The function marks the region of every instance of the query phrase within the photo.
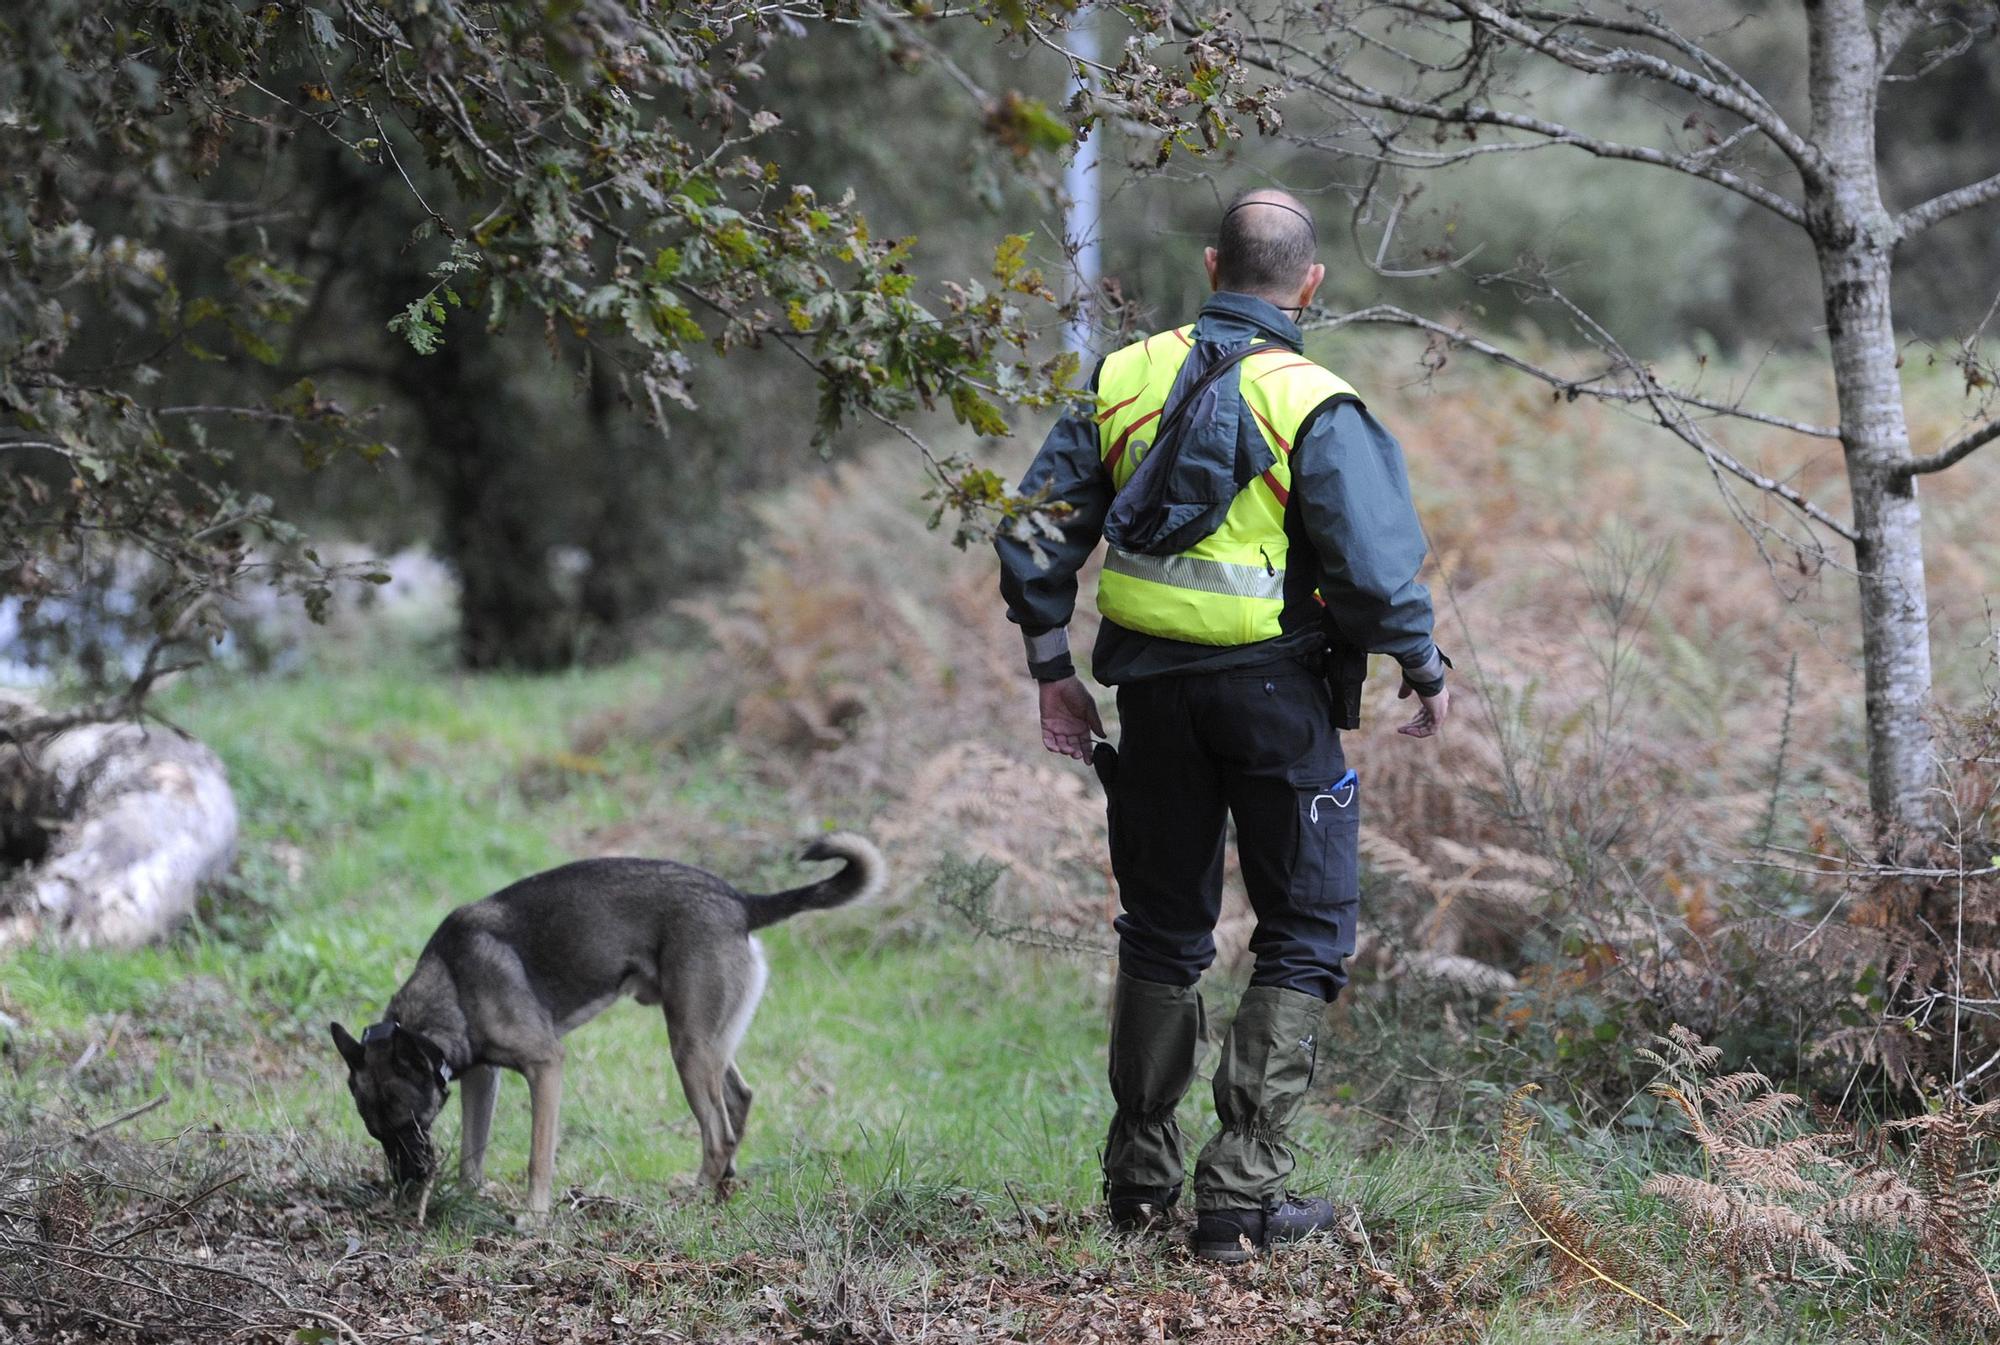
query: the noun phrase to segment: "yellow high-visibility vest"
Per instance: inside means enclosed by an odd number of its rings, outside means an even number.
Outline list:
[[[1274,456],[1272,466],[1237,494],[1218,529],[1184,552],[1163,556],[1132,553],[1110,546],[1098,588],[1099,612],[1119,626],[1153,636],[1220,647],[1252,643],[1281,635],[1288,542],[1283,521],[1291,489],[1290,452],[1305,417],[1331,396],[1357,396],[1345,381],[1285,346],[1275,346],[1247,357],[1237,368],[1241,394]],[[1100,453],[1115,488],[1123,488],[1150,447],[1149,428],[1158,422],[1178,373],[1193,347],[1191,324],[1123,348],[1105,359],[1095,391]]]

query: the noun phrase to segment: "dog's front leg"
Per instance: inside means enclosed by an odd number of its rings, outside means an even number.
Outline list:
[[[552,1208],[553,1165],[558,1135],[558,1123],[562,1083],[562,1058],[559,1054],[551,1060],[528,1066],[525,1071],[531,1095],[532,1125],[529,1171],[530,1188],[528,1210],[531,1216],[545,1216]]]
[[[462,1117],[459,1173],[461,1183],[471,1190],[477,1191],[483,1183],[483,1166],[497,1099],[498,1070],[491,1066],[480,1066],[469,1070],[461,1078],[461,1097]]]

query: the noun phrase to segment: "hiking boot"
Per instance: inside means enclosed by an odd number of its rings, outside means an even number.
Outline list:
[[[1205,1027],[1200,997],[1194,987],[1178,987],[1139,980],[1120,973],[1114,987],[1109,1046],[1109,1080],[1116,1107],[1102,1153],[1107,1195],[1114,1223],[1120,1223],[1119,1210],[1147,1203],[1170,1206],[1181,1190],[1184,1177],[1180,1135],[1173,1113],[1194,1078]],[[1139,1199],[1126,1201],[1128,1191]]]
[[[1196,1212],[1261,1212],[1284,1207],[1287,1180],[1296,1164],[1286,1137],[1305,1100],[1314,1070],[1317,1032],[1326,1003],[1312,995],[1282,987],[1252,986],[1245,993],[1225,1039],[1212,1084],[1219,1129],[1197,1158],[1194,1186]]]
[[[1147,1187],[1119,1184],[1107,1184],[1106,1202],[1110,1219],[1115,1231],[1123,1233],[1142,1233],[1164,1228],[1172,1222],[1172,1211],[1181,1193],[1180,1184],[1169,1187]]]
[[[1331,1227],[1338,1220],[1335,1205],[1323,1198],[1285,1195],[1275,1204],[1260,1208],[1210,1210],[1199,1213],[1192,1243],[1195,1254],[1202,1259],[1231,1264],[1246,1262],[1273,1243],[1296,1240]]]

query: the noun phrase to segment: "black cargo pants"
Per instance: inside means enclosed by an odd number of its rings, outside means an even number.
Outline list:
[[[1123,912],[1116,920],[1121,971],[1141,981],[1192,986],[1215,957],[1213,930],[1220,912],[1226,816],[1235,818],[1241,865],[1255,918],[1253,985],[1284,987],[1331,1001],[1347,980],[1343,962],[1354,952],[1358,898],[1358,783],[1346,768],[1325,680],[1303,662],[1287,661],[1258,669],[1162,677],[1119,687],[1120,741],[1116,773],[1108,788],[1112,862]]]

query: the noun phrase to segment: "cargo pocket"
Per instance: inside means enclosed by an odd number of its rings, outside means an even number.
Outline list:
[[[1300,856],[1294,875],[1293,898],[1303,908],[1321,912],[1336,926],[1335,954],[1344,959],[1354,953],[1359,889],[1358,850],[1359,801],[1358,778],[1351,769],[1332,784],[1300,790]]]

